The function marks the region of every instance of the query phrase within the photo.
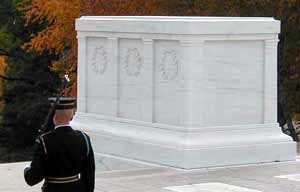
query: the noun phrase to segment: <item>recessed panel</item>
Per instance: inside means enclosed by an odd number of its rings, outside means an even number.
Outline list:
[[[247,124],[258,124],[263,122],[264,80],[264,66],[263,41],[209,41],[204,44],[204,60],[202,64],[203,70],[201,85],[201,94],[203,95],[201,105],[203,113],[203,125],[213,126],[222,125]]]
[[[155,111],[154,109],[155,122],[160,123],[175,125],[179,125],[180,121],[180,105],[182,102],[180,99],[180,93],[179,89],[180,83],[179,84],[180,76],[181,58],[179,50],[179,41],[155,41],[155,54],[154,52],[155,58]]]
[[[86,69],[87,67],[86,75],[87,81],[86,86],[87,108],[87,113],[93,113],[112,116],[115,116],[116,110],[116,88],[117,84],[116,79],[116,65],[112,61],[110,57],[111,50],[109,50],[108,41],[106,38],[87,38],[87,56]]]
[[[119,117],[132,119],[139,120],[148,120],[149,114],[153,114],[147,103],[152,99],[152,87],[149,81],[148,76],[147,66],[145,66],[142,40],[138,39],[120,39],[119,56]]]

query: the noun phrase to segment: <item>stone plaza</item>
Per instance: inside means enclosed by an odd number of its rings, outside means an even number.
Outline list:
[[[96,186],[95,192],[185,192],[298,192],[300,189],[300,161],[261,164],[220,168],[216,168],[192,170],[183,170],[164,167],[136,162],[127,163],[108,157],[97,161]],[[23,166],[29,162],[22,163],[0,164],[0,171],[1,175],[0,180],[0,192],[39,192],[41,185],[30,187],[25,184],[23,177]],[[183,185],[186,189],[185,190],[177,190],[173,186],[180,186],[181,189]],[[197,187],[198,184],[203,184],[201,185]]]

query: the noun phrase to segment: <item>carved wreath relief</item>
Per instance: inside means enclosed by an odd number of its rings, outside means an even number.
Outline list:
[[[160,66],[160,71],[163,79],[166,80],[172,80],[176,78],[178,73],[179,68],[179,64],[176,51],[174,50],[167,50],[169,51],[164,51],[162,55]]]
[[[132,48],[134,49],[127,49],[126,55],[125,58],[125,63],[124,67],[128,76],[133,76],[137,77],[139,75],[142,65],[142,59],[139,52],[137,48]]]
[[[91,63],[93,70],[96,74],[100,74],[102,75],[106,71],[108,64],[107,53],[104,48],[103,46],[99,46],[101,47],[96,47],[93,51],[92,57],[91,61],[92,61]]]

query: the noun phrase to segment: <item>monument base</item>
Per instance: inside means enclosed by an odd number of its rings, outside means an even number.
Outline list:
[[[247,164],[294,160],[296,156],[296,143],[288,136],[282,133],[280,128],[277,123],[271,124],[257,124],[209,127],[189,128],[150,123],[132,120],[108,117],[94,114],[80,113],[76,113],[72,125],[75,129],[79,129],[88,132],[92,140],[94,151],[98,153],[102,153],[112,155],[180,168],[188,169],[210,167],[226,166]]]

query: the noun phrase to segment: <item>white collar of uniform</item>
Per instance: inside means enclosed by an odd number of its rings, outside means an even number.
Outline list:
[[[68,124],[64,125],[59,125],[55,126],[55,130],[56,129],[60,127],[62,127],[71,126]]]

